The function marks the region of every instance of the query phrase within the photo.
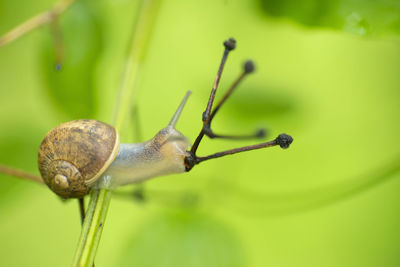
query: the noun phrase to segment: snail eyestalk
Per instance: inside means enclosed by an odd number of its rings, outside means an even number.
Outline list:
[[[181,102],[172,118],[169,123],[168,126],[172,126],[170,127],[175,128],[177,122],[181,114],[185,104],[186,104],[188,98],[191,94],[193,92],[189,91],[188,91]]]
[[[280,134],[275,140],[254,145],[250,145],[220,152],[203,157],[197,156],[196,152],[203,137],[206,135],[210,138],[216,138],[233,139],[237,140],[241,139],[260,138],[265,138],[265,130],[263,129],[257,131],[253,134],[247,135],[220,135],[213,132],[211,128],[211,123],[216,114],[238,86],[248,74],[253,73],[255,69],[254,63],[250,60],[246,61],[243,67],[243,71],[220,100],[213,110],[212,109],[216,91],[228,53],[235,48],[236,43],[233,38],[232,38],[224,43],[225,48],[223,57],[218,71],[216,80],[212,89],[210,97],[208,101],[206,109],[203,115],[203,125],[200,132],[195,141],[190,151],[187,151],[184,161],[186,171],[190,171],[195,165],[206,160],[217,158],[238,153],[262,148],[275,146],[279,145],[280,147],[285,149],[289,147],[293,140],[293,138],[286,134]]]

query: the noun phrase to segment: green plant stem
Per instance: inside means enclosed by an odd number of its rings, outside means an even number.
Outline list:
[[[92,190],[90,197],[90,201],[84,223],[82,227],[82,234],[85,233],[80,241],[76,250],[77,254],[75,256],[73,266],[91,266],[93,262],[100,239],[104,223],[108,209],[111,196],[111,191],[107,190]]]
[[[124,66],[114,108],[112,120],[115,127],[119,129],[121,128],[126,116],[130,109],[133,103],[132,98],[134,90],[132,90],[137,84],[138,78],[137,80],[140,65],[145,58],[148,46],[155,20],[161,1],[162,0],[142,0],[137,19],[134,25],[126,57],[124,62]]]
[[[120,131],[124,120],[133,102],[132,96],[137,81],[140,64],[144,59],[157,13],[162,0],[142,0],[141,4],[138,10],[137,19],[132,29],[132,33],[130,42],[123,68],[120,84],[118,91],[112,120],[112,124]],[[110,201],[112,192],[107,189],[94,189],[91,193],[89,205],[87,209],[85,219],[73,261],[73,266],[77,266],[88,267],[92,265],[96,254]]]

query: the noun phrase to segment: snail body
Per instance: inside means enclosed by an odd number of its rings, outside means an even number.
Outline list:
[[[152,139],[146,142],[133,144],[120,144],[118,133],[115,128],[103,122],[95,120],[77,120],[65,123],[51,130],[44,138],[39,148],[38,159],[39,170],[44,181],[52,191],[63,198],[81,198],[85,195],[94,187],[101,188],[105,187],[111,189],[123,185],[142,181],[153,177],[175,173],[181,173],[185,171],[184,159],[189,142],[175,127],[177,120],[190,93],[188,92],[168,126],[159,131]]]
[[[103,180],[96,184],[97,187],[115,188],[124,185],[143,181],[155,177],[171,174],[185,172],[184,160],[189,143],[187,139],[182,134],[172,127],[169,126],[158,132],[156,136],[147,142],[134,144],[121,144],[117,157],[112,163],[101,178]]]

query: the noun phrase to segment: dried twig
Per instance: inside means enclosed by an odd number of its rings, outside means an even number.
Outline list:
[[[38,14],[22,23],[11,30],[2,36],[0,38],[0,47],[12,42],[17,39],[35,29],[39,27],[52,22],[57,19],[59,15],[69,8],[76,0],[61,0],[51,9]]]

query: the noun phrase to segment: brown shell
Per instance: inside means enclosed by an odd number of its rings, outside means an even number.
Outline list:
[[[39,170],[44,181],[55,193],[64,198],[69,198],[73,197],[78,198],[82,197],[89,192],[91,186],[113,161],[118,153],[119,145],[119,137],[117,131],[111,126],[102,122],[94,120],[78,120],[65,123],[51,130],[45,137],[40,146],[38,154],[38,160]]]

